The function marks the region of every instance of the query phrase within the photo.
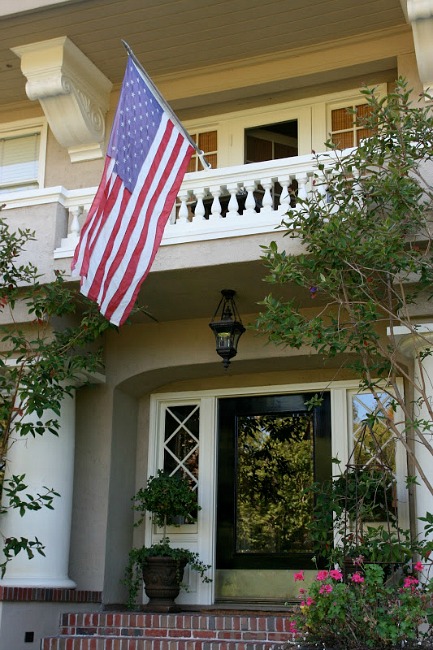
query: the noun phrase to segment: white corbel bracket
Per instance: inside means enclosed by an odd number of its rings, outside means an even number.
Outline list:
[[[425,92],[431,96],[433,93],[433,0],[407,0],[407,9],[408,19],[412,27],[418,71]]]
[[[67,36],[12,48],[13,52],[21,59],[21,70],[27,79],[26,90],[27,96],[32,100],[39,100],[53,134],[59,143],[67,149],[72,162],[76,162],[101,158],[104,154],[105,116],[108,110],[112,83],[74,44]]]

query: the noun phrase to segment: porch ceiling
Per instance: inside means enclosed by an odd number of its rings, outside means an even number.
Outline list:
[[[0,80],[2,91],[1,102],[7,104],[25,100],[25,86],[18,59],[9,48],[66,35],[88,56],[113,83],[121,83],[126,55],[119,39],[124,39],[129,43],[144,66],[153,78],[264,55],[272,55],[379,30],[402,26],[406,23],[399,0],[312,0],[308,3],[303,0],[71,0],[48,8],[2,16],[0,26]]]
[[[266,270],[262,261],[226,264],[219,266],[183,269],[157,273],[151,272],[141,287],[138,303],[146,309],[153,318],[160,322],[188,319],[205,318],[211,320],[220,299],[222,289],[234,289],[237,294],[236,300],[242,319],[245,315],[257,313],[260,308],[257,304],[270,292],[288,299],[295,297],[302,301],[305,299],[306,306],[310,306],[307,296],[293,287],[278,288],[264,282]],[[138,322],[151,322],[146,315],[135,315],[133,321]]]

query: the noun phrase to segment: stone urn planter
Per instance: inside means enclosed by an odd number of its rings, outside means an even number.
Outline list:
[[[179,594],[187,559],[181,560],[165,556],[156,557],[148,557],[143,564],[142,571],[145,592],[149,599],[146,609],[156,612],[171,612],[180,611],[179,606],[174,602]]]

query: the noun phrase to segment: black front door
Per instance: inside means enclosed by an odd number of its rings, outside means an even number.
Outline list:
[[[216,568],[223,570],[266,570],[314,568],[307,527],[312,514],[312,496],[304,491],[314,481],[331,477],[330,399],[328,393],[323,394],[321,405],[310,409],[307,403],[314,395],[300,394],[229,398],[219,400],[218,480],[217,505],[217,545]]]

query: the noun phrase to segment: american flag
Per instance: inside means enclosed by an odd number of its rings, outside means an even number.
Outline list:
[[[72,269],[81,276],[81,293],[98,303],[101,313],[113,324],[120,325],[126,320],[135,303],[141,284],[149,272],[162,238],[163,232],[194,149],[186,133],[180,128],[155,92],[154,87],[134,60],[129,56],[109,144],[102,178],[81,233],[72,263]]]

